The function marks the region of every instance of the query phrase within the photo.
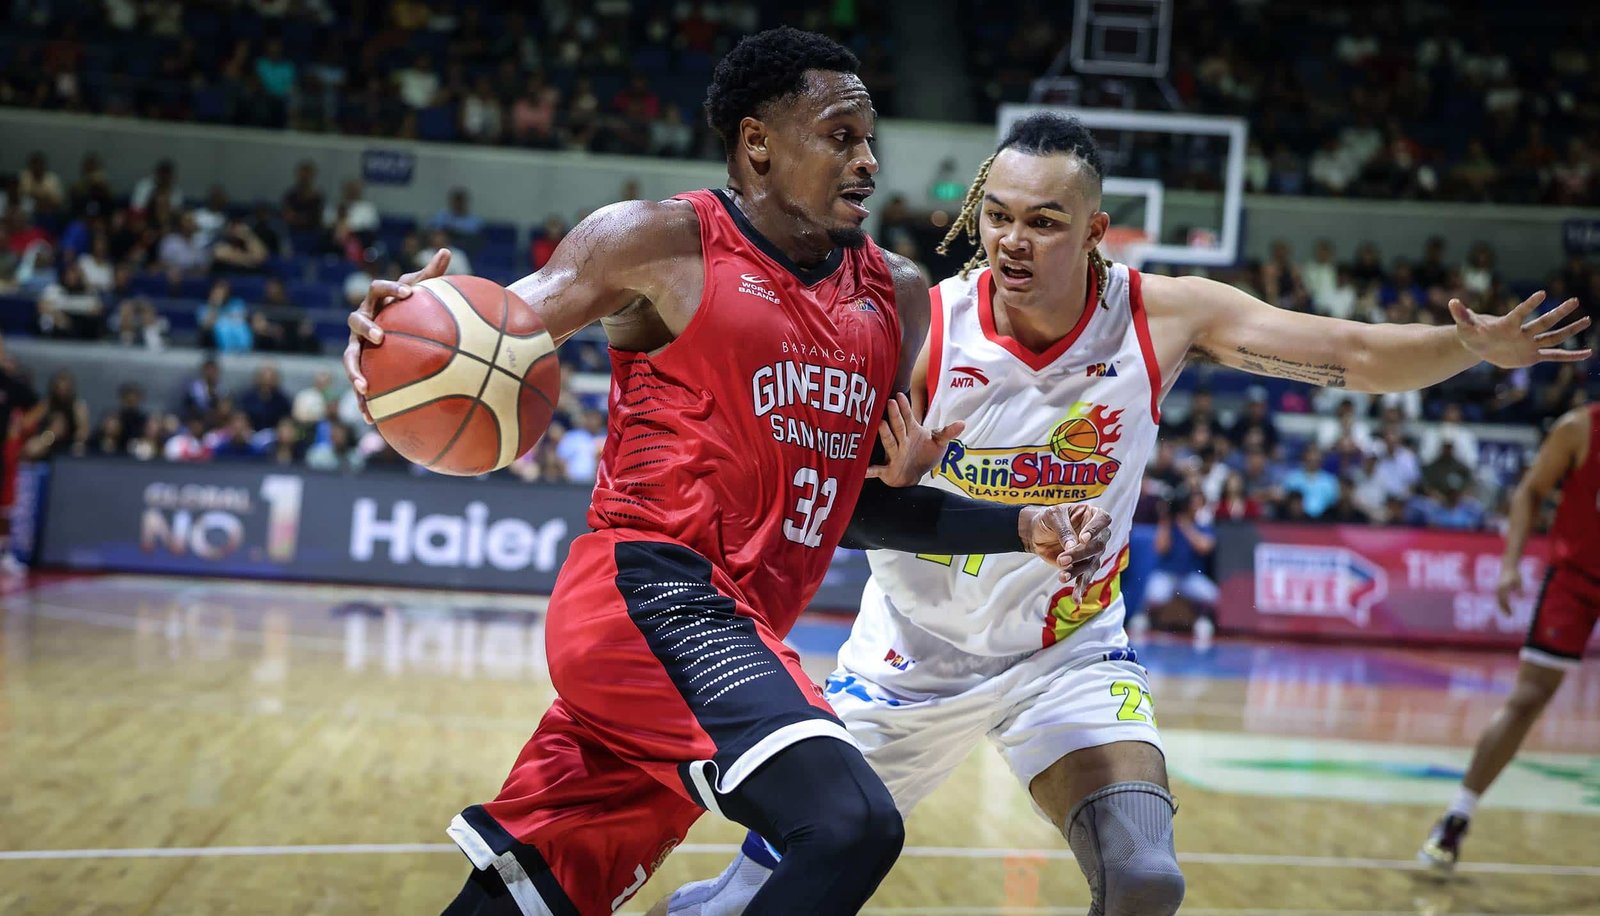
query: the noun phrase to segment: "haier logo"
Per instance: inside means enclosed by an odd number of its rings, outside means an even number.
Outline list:
[[[569,532],[566,520],[557,518],[536,527],[521,518],[504,518],[491,522],[486,504],[476,501],[467,504],[462,515],[435,514],[418,517],[416,504],[408,500],[396,501],[388,518],[381,518],[376,500],[363,498],[354,501],[349,556],[360,563],[373,561],[379,542],[386,542],[388,561],[401,566],[415,561],[425,566],[479,568],[486,564],[501,571],[519,571],[531,567],[543,573],[555,570],[559,562],[561,544]]]

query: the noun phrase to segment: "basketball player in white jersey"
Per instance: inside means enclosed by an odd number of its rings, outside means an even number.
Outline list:
[[[859,613],[826,695],[906,815],[987,737],[996,745],[1040,813],[1063,833],[1091,886],[1091,913],[1147,916],[1176,912],[1185,888],[1173,847],[1171,795],[1145,671],[1127,642],[1120,582],[1140,479],[1156,443],[1161,398],[1192,355],[1249,372],[1368,392],[1400,391],[1433,385],[1486,359],[1500,366],[1586,359],[1591,353],[1555,348],[1588,326],[1587,318],[1553,329],[1577,305],[1575,300],[1534,318],[1539,293],[1502,317],[1475,314],[1453,300],[1454,326],[1372,325],[1280,310],[1229,286],[1203,278],[1148,275],[1105,261],[1096,249],[1110,222],[1100,207],[1102,160],[1088,131],[1074,119],[1044,113],[1019,121],[980,170],[946,244],[968,233],[982,248],[961,274],[935,286],[932,329],[913,379],[914,410],[929,429],[964,420],[965,428],[932,471],[933,485],[980,499],[1019,503],[1084,502],[1107,510],[1114,519],[1103,565],[1086,588],[1062,589],[1056,569],[1024,555],[922,556],[875,550]],[[680,916],[740,914],[776,858],[772,849],[753,836],[721,877],[681,888],[654,910]]]

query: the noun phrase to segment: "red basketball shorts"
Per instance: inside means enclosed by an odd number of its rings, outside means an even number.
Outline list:
[[[1600,580],[1583,571],[1558,565],[1550,570],[1541,589],[1528,635],[1520,656],[1525,660],[1550,667],[1569,669],[1578,667],[1600,613]]]
[[[640,539],[639,533],[606,530],[575,539],[550,601],[546,632],[551,677],[559,695],[521,752],[497,799],[462,811],[448,831],[478,869],[495,869],[526,914],[609,914],[636,893],[705,809],[720,813],[719,800],[777,751],[806,738],[826,735],[850,742],[847,732],[800,666],[798,656],[738,599],[739,589],[704,557],[673,541]]]

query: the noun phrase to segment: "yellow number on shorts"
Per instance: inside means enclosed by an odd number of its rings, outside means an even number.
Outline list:
[[[1135,682],[1117,681],[1110,686],[1110,693],[1114,696],[1122,696],[1123,700],[1116,717],[1120,721],[1138,721],[1156,725],[1153,709],[1153,700],[1150,694]],[[1147,714],[1139,710],[1141,703],[1151,712]]]
[[[967,555],[960,570],[965,574],[973,576],[978,575],[986,555]],[[917,554],[917,558],[947,566],[952,566],[955,557],[951,555]]]

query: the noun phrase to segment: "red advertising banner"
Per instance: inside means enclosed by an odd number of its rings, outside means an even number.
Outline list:
[[[1513,615],[1504,615],[1497,605],[1495,590],[1501,567],[1503,539],[1491,534],[1343,525],[1294,525],[1264,523],[1220,526],[1215,568],[1222,591],[1217,624],[1227,630],[1268,635],[1308,635],[1435,644],[1518,646],[1526,635],[1544,573],[1544,539],[1532,538],[1521,566],[1525,592],[1513,598]]]

